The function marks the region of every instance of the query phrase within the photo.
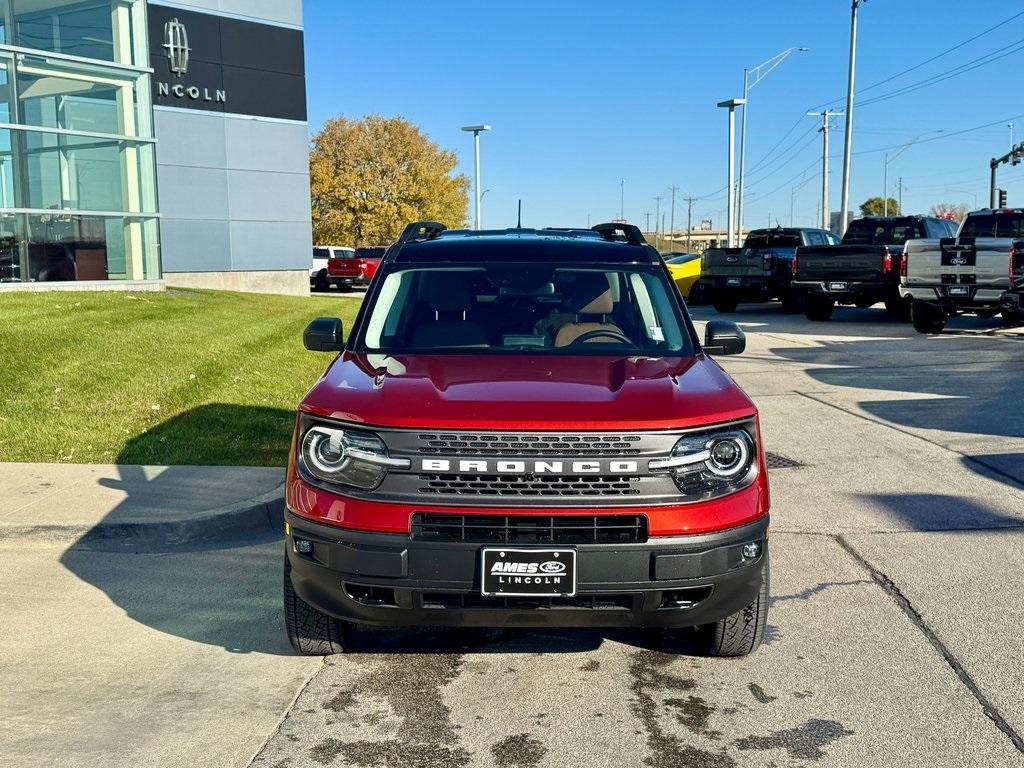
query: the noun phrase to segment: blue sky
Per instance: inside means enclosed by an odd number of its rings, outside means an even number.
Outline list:
[[[310,132],[332,116],[399,115],[417,124],[437,143],[458,153],[461,170],[472,177],[472,139],[459,126],[486,121],[494,130],[482,137],[484,224],[495,227],[515,225],[516,200],[522,199],[525,226],[579,226],[619,216],[620,179],[625,179],[625,216],[642,226],[662,195],[662,210],[668,215],[669,187],[677,184],[676,225],[685,226],[685,195],[702,196],[693,206],[694,220],[710,216],[717,228],[724,220],[726,164],[726,117],[715,103],[742,93],[742,71],[793,45],[811,49],[794,55],[752,90],[748,126],[747,227],[789,222],[792,199],[795,224],[812,225],[820,198],[820,120],[801,115],[834,99],[841,110],[846,86],[850,4],[848,0],[778,0],[771,2],[684,0],[638,3],[562,0],[506,2],[351,2],[304,0]],[[862,93],[855,111],[851,202],[882,194],[884,148],[897,146],[932,130],[936,139],[913,145],[890,164],[890,192],[902,175],[904,211],[919,212],[939,201],[987,204],[988,159],[1008,151],[1007,119],[1016,115],[1015,141],[1024,139],[1024,103],[1016,86],[1024,56],[1024,14],[932,62]],[[879,83],[1024,11],[1023,2],[871,0],[860,11],[857,88]],[[840,205],[842,117],[832,131],[830,208]],[[1003,166],[1000,178],[1012,204],[1024,205],[1024,167]],[[903,93],[898,91],[988,55],[1004,57],[936,84]],[[958,135],[950,134],[989,123],[994,126]],[[897,94],[869,105],[870,98]]]

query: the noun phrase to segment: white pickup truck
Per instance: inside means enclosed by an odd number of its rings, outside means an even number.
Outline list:
[[[990,318],[1000,313],[1003,294],[1009,289],[1011,264],[1015,252],[1024,251],[1024,209],[984,209],[967,214],[954,238],[908,240],[905,245],[901,265],[900,295],[911,302],[911,316],[915,331],[931,334],[940,333],[951,315],[967,313]]]

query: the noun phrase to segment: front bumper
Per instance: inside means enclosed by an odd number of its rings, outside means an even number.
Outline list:
[[[692,626],[716,621],[749,605],[758,595],[767,558],[768,515],[748,524],[718,532],[679,536],[653,537],[642,543],[577,545],[577,594],[570,598],[523,598],[483,597],[480,592],[480,551],[482,543],[420,541],[407,534],[367,533],[318,524],[285,510],[290,533],[285,542],[294,589],[302,599],[324,613],[353,622],[376,625],[467,626],[665,627]],[[757,541],[762,544],[760,556],[746,560],[741,553],[743,544]],[[312,540],[314,549],[310,555],[297,554],[293,543],[296,537]]]

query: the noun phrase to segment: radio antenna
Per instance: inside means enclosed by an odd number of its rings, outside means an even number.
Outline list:
[[[522,203],[521,199],[518,199],[517,229],[521,229],[522,227],[521,221]]]

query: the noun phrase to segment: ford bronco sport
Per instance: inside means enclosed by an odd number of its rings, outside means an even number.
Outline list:
[[[732,322],[708,322],[703,347],[663,262],[634,225],[608,224],[584,230],[451,231],[433,222],[412,223],[386,254],[346,342],[337,318],[317,318],[304,331],[307,349],[340,353],[300,404],[287,475],[284,598],[288,637],[299,654],[343,652],[356,625],[656,627],[671,641],[696,639],[712,655],[747,655],[761,643],[768,609],[768,483],[757,410],[751,401],[709,355],[741,353],[745,336]]]

